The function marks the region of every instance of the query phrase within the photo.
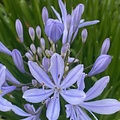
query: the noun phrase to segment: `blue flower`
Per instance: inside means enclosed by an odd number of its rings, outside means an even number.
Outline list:
[[[107,99],[91,101],[93,99],[99,96],[103,91],[106,87],[109,81],[109,76],[106,76],[102,78],[95,83],[86,93],[86,97],[83,102],[79,103],[81,104],[76,105],[68,104],[64,106],[66,106],[66,110],[67,118],[70,117],[70,119],[75,120],[91,120],[91,119],[83,110],[83,108],[89,111],[93,116],[96,120],[97,120],[96,116],[92,113],[95,112],[93,113],[104,114],[112,114],[120,110],[120,102],[114,99]],[[81,77],[78,86],[79,90],[84,90],[85,87],[84,82],[84,77]]]
[[[58,0],[59,6],[61,11],[62,17],[60,15],[54,8],[52,5],[52,9],[60,22],[63,23],[64,27],[63,35],[62,39],[62,43],[64,44],[68,42],[68,43],[72,43],[76,37],[78,32],[79,28],[91,25],[96,24],[100,21],[98,20],[96,20],[84,22],[84,21],[85,20],[81,19],[84,9],[84,5],[82,4],[78,4],[74,10],[72,11],[71,15],[67,13],[66,7],[67,6],[63,4],[62,0]]]
[[[15,90],[16,87],[14,86],[7,86],[5,85],[6,79],[6,67],[3,66],[0,70],[0,111],[6,112],[7,111],[11,110],[12,106],[11,102],[10,102],[7,100],[3,98],[3,96],[9,93],[14,90]]]
[[[67,89],[69,88],[75,83],[83,72],[83,65],[78,65],[69,72],[65,78],[64,77],[64,62],[62,58],[59,54],[55,53],[51,58],[51,64],[49,69],[51,76],[51,80],[50,78],[37,63],[30,61],[28,63],[29,68],[31,73],[36,80],[43,85],[43,88],[39,89],[36,88],[25,91],[23,95],[23,99],[24,97],[28,102],[37,103],[41,102],[45,100],[53,95],[51,99],[49,105],[48,103],[47,111],[46,115],[48,119],[53,120],[54,118],[54,120],[58,119],[60,111],[60,103],[59,99],[60,95],[64,98],[63,99],[69,103],[74,105],[79,104],[84,100],[86,96],[84,92],[80,90],[74,89]]]

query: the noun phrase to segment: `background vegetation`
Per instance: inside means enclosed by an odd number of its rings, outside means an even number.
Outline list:
[[[102,95],[101,95],[96,99],[109,98],[114,98],[120,100],[120,0],[64,0],[66,3],[69,14],[71,11],[78,3],[83,3],[85,6],[85,10],[83,16],[82,16],[86,21],[98,19],[101,22],[96,25],[87,27],[89,34],[83,50],[79,57],[83,64],[84,63],[86,67],[92,64],[99,55],[101,46],[105,38],[109,37],[111,41],[111,46],[109,52],[109,53],[112,57],[113,58],[111,63],[105,72],[102,73],[93,77],[93,81],[98,79],[102,77],[102,76],[109,75],[111,79],[109,84],[105,90]],[[41,15],[42,8],[45,6],[48,8],[49,12],[49,16],[55,18],[55,16],[50,6],[54,6],[58,11],[60,11],[58,5],[57,0],[1,0],[0,9],[0,41],[2,41],[11,51],[14,47],[15,48],[19,49],[22,53],[24,55],[25,50],[19,42],[16,34],[15,27],[15,20],[19,18],[21,21],[23,25],[24,31],[24,40],[26,45],[30,45],[31,41],[29,36],[28,33],[28,28],[31,26],[35,28],[37,25],[41,25],[42,31],[44,31]],[[1,53],[0,54],[0,62],[6,65],[8,68],[18,80],[26,82],[30,79],[27,75],[22,75],[17,69],[13,63],[10,57]],[[74,57],[81,47],[81,37],[80,32],[82,29],[79,32],[79,34],[74,42],[72,46],[72,54]],[[97,115],[97,117],[101,120],[120,120],[120,112],[117,113],[113,115]],[[21,106],[25,101],[21,99],[21,94],[20,92],[16,93],[15,91],[14,95],[17,97],[16,100],[12,100],[10,96],[12,95],[9,95],[9,99],[13,101],[13,103],[19,105],[17,106]],[[10,112],[6,113],[0,112],[0,115],[7,119],[8,120],[18,120],[21,119],[17,117],[12,113]],[[91,80],[87,80],[87,85],[88,87],[92,86],[93,82]],[[42,32],[42,36],[46,37],[44,33],[45,32]],[[90,70],[86,71],[87,72]]]

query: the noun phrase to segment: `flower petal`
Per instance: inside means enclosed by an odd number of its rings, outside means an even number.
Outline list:
[[[48,105],[47,109],[47,113],[46,114],[48,119],[51,120],[57,120],[59,116],[60,112],[60,108],[59,95],[56,96],[55,94],[54,97],[53,97]]]
[[[35,89],[26,90],[23,95],[23,97],[26,101],[34,103],[38,103],[44,100],[50,96],[53,92],[53,90],[48,90],[33,88]]]
[[[80,90],[84,90],[85,86],[84,79],[86,75],[85,73],[82,73],[79,78],[77,82],[78,89]]]
[[[79,104],[84,101],[84,98],[85,100],[86,95],[83,91],[75,89],[71,89],[69,90],[65,90],[61,92],[60,93],[63,98],[69,103],[73,105],[75,105]]]
[[[0,90],[2,86],[5,81],[6,75],[6,71],[5,73],[6,67],[4,66],[3,65],[0,69]]]
[[[63,78],[64,68],[64,62],[62,58],[59,54],[55,53],[51,58],[51,62],[50,69],[49,70],[51,74],[56,85],[59,86],[59,85],[61,81],[62,76]]]
[[[14,113],[20,116],[30,116],[32,114],[28,114],[27,112],[25,112],[20,108],[15,105],[13,105],[12,110]]]
[[[99,21],[100,20],[92,20],[94,21],[90,21],[84,22],[79,24],[79,28],[80,28],[91,25],[97,24]]]
[[[81,64],[82,65],[78,65],[71,70],[67,75],[65,79],[63,80],[61,84],[61,88],[67,88],[74,84],[78,79],[79,78],[83,71],[83,65]]]
[[[63,0],[58,0],[59,6],[62,14],[62,18],[63,22],[66,22],[67,13],[66,8],[62,1]]]
[[[16,89],[16,86],[10,86],[6,87],[2,87],[2,96],[4,96],[4,95],[9,93]]]
[[[44,85],[49,87],[52,88],[53,88],[54,85],[48,76],[39,65],[35,62],[29,61],[28,64],[30,71],[33,76],[36,80],[42,84],[44,83]]]
[[[11,110],[12,106],[12,104],[8,101],[0,96],[0,111],[6,112],[7,111]]]
[[[82,109],[78,106],[76,106],[76,111],[78,114],[79,119],[82,120],[92,120]]]
[[[116,112],[120,111],[120,102],[114,99],[104,99],[102,100],[98,100],[91,102],[85,102],[81,104],[83,105],[79,105],[83,107],[84,107],[84,108],[96,113],[101,114],[112,114]]]
[[[106,87],[109,81],[109,76],[104,76],[106,77],[103,77],[95,83],[93,87],[92,87],[86,92],[86,96],[85,101],[90,100],[100,95]]]

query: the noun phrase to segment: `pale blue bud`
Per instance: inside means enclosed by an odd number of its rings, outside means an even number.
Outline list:
[[[32,41],[36,40],[35,39],[35,32],[33,28],[31,26],[29,29],[29,34]]]
[[[36,48],[34,44],[32,44],[31,43],[30,48],[32,52],[32,53],[36,54]]]
[[[70,47],[69,43],[67,43],[63,45],[61,49],[61,55],[64,56],[65,56]]]
[[[42,64],[43,68],[47,73],[50,65],[50,60],[46,57],[45,56],[42,60]]]
[[[18,18],[15,23],[15,26],[17,34],[20,40],[20,42],[23,42],[23,27],[21,22]]]
[[[35,87],[36,87],[38,83],[34,78],[32,81],[32,85]]]
[[[39,40],[41,37],[41,30],[40,26],[37,26],[36,29],[36,33]]]
[[[22,57],[21,53],[16,49],[12,50],[12,56],[14,63],[20,72],[25,73],[25,71]]]
[[[33,61],[34,59],[31,53],[30,52],[26,52],[25,55],[28,59],[28,60]]]
[[[110,55],[103,54],[99,56],[96,60],[91,70],[88,74],[88,76],[92,76],[102,72],[107,68],[110,63],[112,58],[111,57]]]
[[[48,11],[46,7],[43,7],[42,12],[42,18],[44,25],[45,25],[48,19],[49,15],[48,16]]]
[[[39,47],[37,49],[37,53],[39,57],[42,57],[43,50]]]
[[[41,38],[40,41],[42,50],[45,50],[45,42],[44,38]]]
[[[86,28],[82,30],[81,34],[82,38],[82,42],[85,43],[88,35],[87,29]]]
[[[102,46],[101,50],[101,54],[107,54],[108,51],[110,47],[110,39],[108,38],[106,38],[103,43]]]

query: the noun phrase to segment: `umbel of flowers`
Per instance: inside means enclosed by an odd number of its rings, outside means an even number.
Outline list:
[[[30,75],[32,78],[29,84],[24,83],[24,79],[22,83],[17,80],[3,64],[0,64],[0,111],[6,112],[11,110],[17,115],[22,117],[26,120],[42,120],[41,114],[43,111],[43,109],[46,110],[46,115],[45,117],[49,120],[55,120],[59,119],[62,104],[61,100],[64,101],[66,112],[66,118],[69,118],[71,120],[91,120],[87,113],[89,112],[93,117],[97,120],[97,119],[94,113],[101,114],[112,114],[120,110],[120,102],[115,99],[111,99],[91,100],[97,97],[103,92],[110,80],[109,76],[105,76],[100,79],[86,92],[85,89],[86,83],[85,85],[84,79],[100,73],[104,71],[107,68],[111,61],[111,56],[107,54],[110,46],[110,39],[106,38],[102,45],[101,49],[101,53],[96,60],[91,69],[89,73],[85,73],[84,63],[80,64],[79,60],[77,58],[77,54],[75,58],[71,57],[70,52],[71,45],[75,39],[80,28],[98,23],[98,20],[90,21],[85,21],[82,18],[81,20],[84,9],[84,4],[78,4],[71,14],[67,14],[66,6],[61,0],[57,0],[61,11],[61,15],[55,10],[53,6],[51,7],[57,18],[55,19],[49,18],[48,12],[46,7],[43,8],[42,13],[42,17],[45,29],[45,31],[41,31],[40,26],[37,26],[35,31],[31,26],[28,31],[32,42],[29,48],[24,44],[23,27],[21,22],[18,18],[15,23],[16,31],[19,39],[26,49],[25,57],[28,59],[25,61],[22,56],[20,51],[16,49],[10,50],[6,47],[0,42],[0,51],[11,56],[15,65],[21,73]],[[5,95],[11,93],[19,87],[23,94],[22,98],[26,100],[26,104],[24,106],[24,110],[15,105],[11,102],[4,98]],[[83,44],[85,43],[88,35],[87,29],[83,29],[81,33],[82,43]],[[34,42],[35,40],[35,34],[40,41],[40,46],[35,46]],[[62,39],[61,51],[58,51],[58,46],[57,42]],[[41,32],[44,32],[48,37],[48,41],[41,37]],[[50,42],[50,47],[46,49],[46,42]],[[29,71],[24,68],[24,63],[28,63],[27,64]],[[38,108],[37,109],[34,107],[34,103],[37,103]],[[73,68],[69,67],[73,63]]]

